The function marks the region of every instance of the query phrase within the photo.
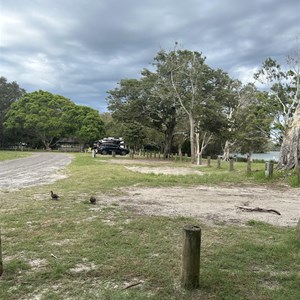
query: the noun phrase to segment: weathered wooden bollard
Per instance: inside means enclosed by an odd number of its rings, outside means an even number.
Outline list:
[[[188,155],[189,154],[185,153],[185,160],[187,163],[188,159]]]
[[[207,166],[210,167],[211,159],[211,157],[209,156],[207,156]]]
[[[229,159],[230,167],[230,171],[234,171],[234,159],[232,158]]]
[[[2,247],[1,234],[1,230],[0,232],[0,277],[3,273],[3,267],[2,252]]]
[[[114,151],[112,151],[112,157],[116,157],[116,152]]]
[[[274,165],[272,161],[268,162],[266,162],[265,165],[265,177],[267,178],[272,177],[273,173],[273,169],[275,167],[273,167]]]
[[[296,236],[298,241],[300,242],[300,218],[299,218],[296,228]]]
[[[184,241],[182,259],[182,272],[181,283],[183,288],[190,289],[199,288],[200,259],[201,237],[201,230],[199,226],[190,225],[186,225],[183,229],[184,233]]]
[[[219,155],[217,158],[217,168],[220,169],[221,167],[221,158]]]

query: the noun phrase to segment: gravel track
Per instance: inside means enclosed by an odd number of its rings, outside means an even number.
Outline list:
[[[0,163],[0,191],[9,191],[16,190],[33,186],[52,183],[60,179],[67,178],[66,174],[62,173],[61,170],[70,163],[71,163],[73,156],[69,154],[59,153],[50,153],[45,152],[41,153],[32,153],[32,156],[24,158],[4,161]]]

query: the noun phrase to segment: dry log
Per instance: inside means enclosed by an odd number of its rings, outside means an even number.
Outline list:
[[[266,209],[258,207],[253,208],[245,206],[238,206],[238,208],[244,211],[254,211],[261,212],[274,213],[278,215],[282,215],[277,210],[271,209]]]

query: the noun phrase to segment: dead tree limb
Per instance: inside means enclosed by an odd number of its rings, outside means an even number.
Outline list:
[[[281,215],[280,212],[276,211],[278,210],[270,209],[266,209],[258,207],[253,208],[244,206],[238,206],[238,208],[244,211],[254,211],[261,212],[274,213],[278,215]]]
[[[140,282],[133,283],[128,285],[123,288],[125,291],[125,289],[129,289],[130,288],[138,285],[144,283],[140,281]]]

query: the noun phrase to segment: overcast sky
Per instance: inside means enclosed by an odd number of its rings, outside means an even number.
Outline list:
[[[149,67],[159,49],[172,50],[176,41],[184,49],[202,52],[207,58],[206,62],[212,67],[224,69],[232,76],[245,82],[252,81],[252,74],[267,57],[273,57],[283,64],[287,55],[294,54],[297,46],[296,35],[300,36],[300,0],[294,0],[173,0],[0,0],[0,43],[1,47],[0,58],[0,76],[6,77],[9,82],[15,81],[29,93],[40,89],[67,97],[77,104],[90,106],[102,112],[106,111],[106,91],[115,88],[120,80],[126,78],[139,78],[141,69]]]

